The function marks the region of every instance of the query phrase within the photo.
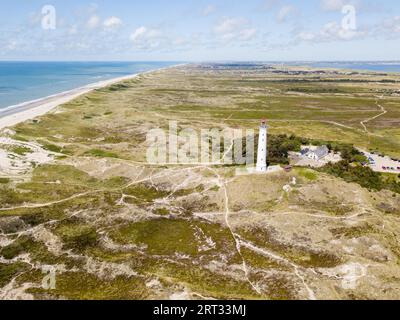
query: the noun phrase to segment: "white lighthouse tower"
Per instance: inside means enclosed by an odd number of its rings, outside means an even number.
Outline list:
[[[268,128],[266,120],[262,120],[261,126],[260,127],[259,136],[258,149],[257,160],[256,171],[259,172],[267,172],[267,142]]]

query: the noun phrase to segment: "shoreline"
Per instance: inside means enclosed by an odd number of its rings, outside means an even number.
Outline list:
[[[71,101],[80,96],[88,93],[94,90],[103,88],[120,82],[133,79],[139,76],[184,65],[186,64],[179,64],[171,66],[138,73],[101,81],[52,95],[38,99],[25,102],[15,105],[0,109],[0,130],[17,125],[18,124],[25,121],[30,120],[43,115],[51,111],[61,105]]]

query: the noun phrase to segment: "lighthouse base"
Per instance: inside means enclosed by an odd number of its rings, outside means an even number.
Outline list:
[[[265,170],[263,171],[259,171],[257,167],[253,167],[239,168],[236,169],[236,175],[258,175],[274,173],[278,172],[282,172],[284,170],[279,166],[268,166],[270,167],[265,167]]]
[[[256,169],[257,172],[262,173],[268,172],[267,171],[267,166],[257,166]]]

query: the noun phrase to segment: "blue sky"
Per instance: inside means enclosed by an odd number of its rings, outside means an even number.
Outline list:
[[[400,2],[393,0],[310,0],[306,1],[284,0],[150,0],[143,1],[127,0],[50,0],[46,1],[32,0],[3,0],[0,15],[0,60],[162,60],[185,61],[246,60],[280,61],[292,60],[400,60]],[[55,10],[55,16],[41,9],[48,4]],[[55,28],[49,28],[49,23],[55,21]]]

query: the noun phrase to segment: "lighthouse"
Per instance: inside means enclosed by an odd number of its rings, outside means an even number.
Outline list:
[[[258,149],[257,160],[256,171],[259,172],[267,172],[267,141],[268,129],[267,122],[266,120],[262,120],[262,122],[260,126],[259,136]]]

